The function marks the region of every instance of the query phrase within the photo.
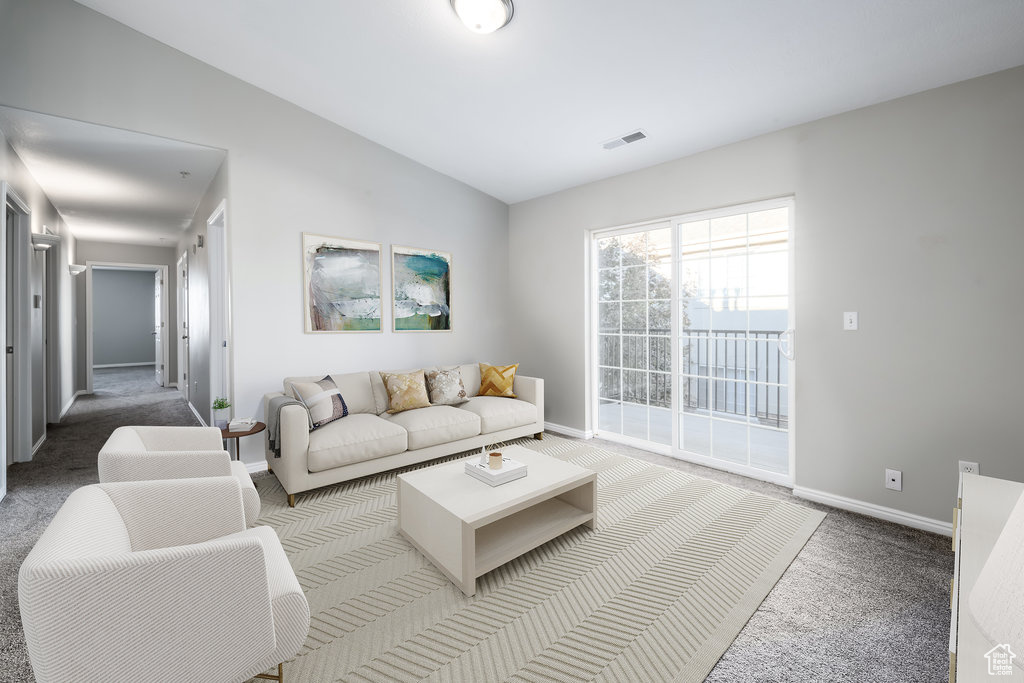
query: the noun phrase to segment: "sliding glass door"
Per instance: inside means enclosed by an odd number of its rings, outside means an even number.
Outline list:
[[[792,200],[778,200],[677,217],[661,223],[594,234],[593,287],[596,322],[594,364],[596,425],[599,436],[774,481],[787,482],[791,474],[789,445],[792,324],[790,308]]]
[[[626,234],[598,237],[595,242],[597,259],[596,282],[598,335],[597,340],[597,422],[600,430],[670,447],[673,432],[672,377],[672,334],[671,319],[673,242],[671,226],[664,224],[654,228]]]

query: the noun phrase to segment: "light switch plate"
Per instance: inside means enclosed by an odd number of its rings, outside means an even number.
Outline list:
[[[859,317],[857,312],[843,312],[843,329],[847,331],[856,331],[859,327]]]

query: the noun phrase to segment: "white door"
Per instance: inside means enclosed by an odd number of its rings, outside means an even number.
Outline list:
[[[159,271],[154,274],[154,325],[153,338],[154,336],[155,380],[159,386],[164,386],[163,343],[163,338],[162,330],[164,323],[162,316],[162,275]]]
[[[189,387],[190,379],[189,366],[188,295],[188,260],[186,251],[177,262],[178,273],[177,301],[178,323],[178,386],[187,402],[190,396]]]

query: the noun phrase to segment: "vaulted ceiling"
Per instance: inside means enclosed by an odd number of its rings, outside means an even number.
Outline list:
[[[950,83],[1024,64],[1024,4],[1018,0],[713,0],[516,0],[512,23],[486,37],[467,31],[453,13],[448,0],[305,0],[299,4],[266,0],[77,0],[83,4],[179,50],[437,170],[511,203],[683,156],[764,133]],[[608,151],[601,144],[637,129],[647,132],[647,140]]]

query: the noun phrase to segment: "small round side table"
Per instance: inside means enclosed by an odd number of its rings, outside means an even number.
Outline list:
[[[239,442],[239,438],[259,433],[266,429],[266,425],[262,422],[256,422],[253,427],[246,431],[230,431],[226,428],[221,428],[222,439],[226,440],[231,439],[235,439],[235,445],[234,456],[236,460],[240,459]]]

